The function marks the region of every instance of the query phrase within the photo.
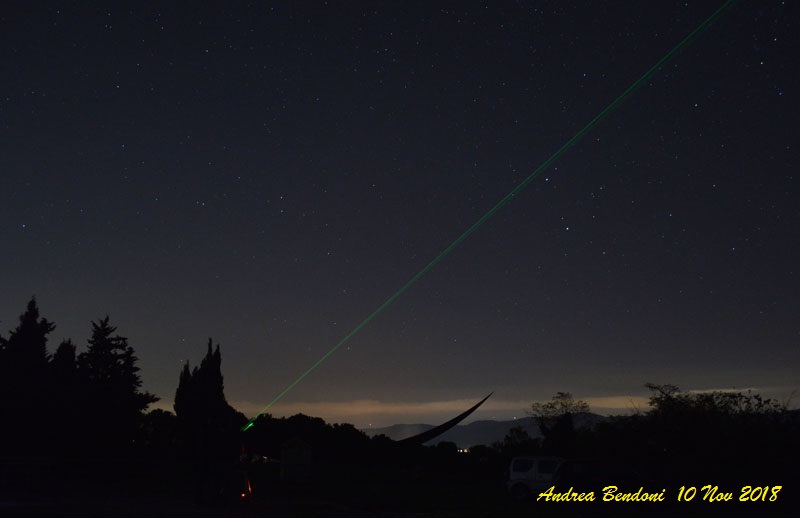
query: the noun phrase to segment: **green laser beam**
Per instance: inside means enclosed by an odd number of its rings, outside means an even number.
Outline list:
[[[243,427],[242,432],[252,427],[256,419],[270,408],[325,361],[329,357],[430,270],[454,249],[465,240],[553,163],[590,131],[638,87],[701,32],[707,28],[735,0],[727,0],[724,4],[652,66],[600,112],[588,123],[483,215],[400,288],[297,378],[285,388]]]

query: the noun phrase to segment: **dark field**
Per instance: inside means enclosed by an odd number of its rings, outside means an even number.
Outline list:
[[[124,462],[116,463],[62,463],[13,461],[3,464],[0,516],[129,516],[331,516],[380,517],[623,516],[712,516],[794,516],[795,487],[783,487],[779,502],[740,502],[738,488],[733,501],[711,503],[702,500],[700,495],[690,502],[676,503],[677,489],[667,489],[667,501],[660,503],[570,502],[515,501],[510,498],[496,472],[474,466],[406,467],[379,466],[365,469],[354,466],[316,466],[303,481],[289,482],[279,480],[279,465],[250,466],[248,479],[240,466],[202,477],[197,467],[171,463]],[[252,492],[243,499],[241,493],[250,479]],[[602,500],[602,490],[598,487],[595,497]]]

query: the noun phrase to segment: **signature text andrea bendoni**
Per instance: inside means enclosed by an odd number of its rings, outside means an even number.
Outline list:
[[[572,486],[565,491],[560,491],[553,486],[538,495],[537,501],[552,502],[651,502],[655,503],[668,501],[689,502],[698,497],[697,501],[714,502],[727,502],[731,501],[752,502],[776,502],[783,486],[743,486],[738,493],[721,490],[719,486],[713,485],[706,485],[699,488],[695,486],[682,486],[671,496],[666,489],[652,490],[646,490],[643,486],[632,492],[622,491],[617,485],[609,485],[603,487],[599,495],[594,491],[576,491]]]

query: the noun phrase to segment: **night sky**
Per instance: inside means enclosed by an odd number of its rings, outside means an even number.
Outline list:
[[[226,397],[250,417],[324,354],[718,8],[722,2],[273,2],[167,3],[5,3],[0,16],[0,330],[7,337],[32,294],[57,329],[50,337],[50,352],[66,337],[85,350],[91,322],[107,314],[137,352],[144,388],[162,398],[158,406],[170,409],[182,364],[199,364],[209,336],[221,344]],[[672,383],[686,390],[751,389],[783,401],[800,386],[800,137],[798,2],[737,1],[555,163],[270,410],[273,415],[309,414],[361,426],[444,421],[494,390],[474,419],[521,417],[530,403],[568,390],[601,413],[630,411],[646,402],[645,382]]]

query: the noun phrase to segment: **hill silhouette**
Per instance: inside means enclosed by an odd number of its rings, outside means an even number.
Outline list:
[[[522,428],[532,439],[543,437],[533,416],[518,419],[510,420],[479,420],[466,424],[457,425],[452,429],[426,444],[432,445],[441,442],[452,442],[460,448],[467,448],[477,445],[483,445],[490,446],[503,440],[512,428]],[[369,436],[384,435],[393,440],[401,440],[428,430],[435,425],[420,423],[414,424],[397,424],[385,427],[360,429]],[[576,427],[592,426],[607,419],[607,417],[593,413],[583,413],[573,416]]]

